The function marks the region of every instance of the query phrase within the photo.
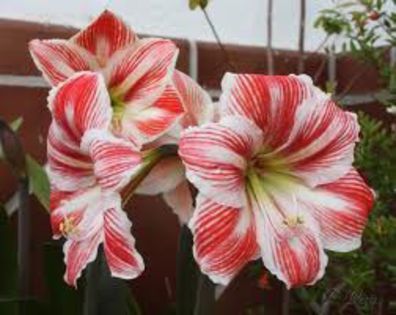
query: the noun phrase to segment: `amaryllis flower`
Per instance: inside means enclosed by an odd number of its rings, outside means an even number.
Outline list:
[[[214,282],[227,284],[247,262],[260,257],[267,269],[290,287],[315,283],[323,274],[328,259],[323,249],[345,252],[360,247],[362,233],[373,202],[373,193],[352,166],[355,143],[358,139],[359,128],[355,114],[343,111],[334,104],[328,96],[314,87],[307,76],[282,76],[240,75],[227,74],[222,83],[223,92],[220,101],[222,119],[217,123],[211,123],[184,131],[180,141],[179,153],[187,169],[187,177],[199,190],[196,209],[189,224],[194,236],[194,255],[202,271],[210,276]]]
[[[184,166],[181,160],[178,156],[170,156],[158,163],[137,189],[135,192],[145,194],[154,195],[162,193],[165,201],[179,217],[181,223],[186,223],[191,217],[193,210],[193,198],[190,191],[189,184],[185,176],[185,171]],[[158,146],[166,144],[178,144],[181,131],[191,126],[198,126],[211,121],[215,120],[215,109],[209,94],[202,89],[195,81],[180,71],[175,71],[173,77],[173,83],[181,98],[185,113],[180,121],[166,134],[150,145],[153,146]]]
[[[87,27],[68,40],[57,39],[47,40],[32,40],[29,45],[30,51],[36,65],[50,84],[55,86],[77,72],[87,70],[99,72],[103,75],[110,95],[113,109],[112,126],[113,132],[139,144],[145,143],[153,140],[167,131],[184,112],[176,91],[170,82],[178,53],[176,46],[169,40],[152,38],[138,39],[137,35],[115,15],[108,11],[104,11],[100,16]]]
[[[142,165],[142,159],[136,148],[128,141],[115,137],[108,132],[111,123],[112,113],[109,96],[102,76],[92,72],[79,72],[52,90],[49,97],[49,106],[53,118],[48,137],[48,171],[51,183],[51,223],[55,239],[63,236],[67,239],[64,246],[66,268],[65,281],[74,286],[84,267],[96,258],[98,247],[102,243],[109,268],[113,276],[128,279],[137,277],[144,269],[143,260],[135,248],[135,241],[130,232],[131,224],[121,206],[120,192]]]

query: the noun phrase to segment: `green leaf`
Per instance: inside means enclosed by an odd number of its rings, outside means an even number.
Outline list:
[[[186,225],[183,225],[180,230],[177,258],[177,274],[176,299],[177,303],[176,308],[176,315],[192,315],[194,311],[197,291],[199,272],[192,253],[193,241],[192,233]]]
[[[49,210],[50,188],[49,180],[46,173],[41,165],[33,158],[29,155],[26,156],[28,173],[30,184],[30,189],[31,191],[45,208],[47,210]]]

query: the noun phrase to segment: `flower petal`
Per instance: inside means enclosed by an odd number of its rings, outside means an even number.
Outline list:
[[[93,172],[93,166],[91,158],[85,153],[81,151],[80,146],[81,138],[86,130],[93,128],[100,128],[107,129],[111,121],[111,112],[110,101],[103,80],[100,75],[89,72],[82,72],[74,75],[69,79],[51,90],[49,98],[49,107],[52,113],[53,121],[50,128],[47,142],[48,146],[48,153],[49,171],[51,182],[58,190],[73,191],[90,186],[94,183]]]
[[[172,190],[165,192],[163,195],[165,201],[172,209],[179,219],[182,224],[186,224],[191,218],[193,213],[194,208],[193,204],[193,200],[189,186],[188,181],[184,180]]]
[[[55,86],[69,78],[75,73],[81,71],[93,69],[98,67],[94,58],[91,54],[72,42],[58,39],[52,40],[36,40],[31,41],[29,44],[29,49],[36,66],[43,74],[44,78],[48,81],[50,85]]]
[[[56,122],[52,122],[49,131],[47,141],[47,146],[48,166],[47,171],[52,187],[58,190],[73,192],[78,189],[90,187],[94,184],[96,180],[94,176],[92,160],[87,154],[81,152],[78,141],[75,138],[71,139]]]
[[[198,189],[201,193],[219,203],[230,206],[239,207],[245,205],[245,188],[244,184],[245,176],[244,172],[247,166],[247,161],[260,147],[262,140],[262,134],[259,128],[248,120],[237,116],[230,116],[223,119],[218,123],[212,123],[199,127],[192,127],[183,132],[179,145],[179,154],[183,161],[186,167],[186,176]]]
[[[321,234],[321,238],[326,249],[342,252],[350,251],[360,247],[362,234],[368,218],[369,213],[373,205],[374,197],[373,193],[363,180],[356,170],[352,169],[344,176],[338,180],[332,183],[316,187],[315,189],[302,189],[297,193],[297,197],[300,201],[320,224]]]
[[[112,95],[120,99],[136,112],[153,104],[161,95],[170,81],[178,54],[178,50],[174,44],[169,40],[157,39],[148,39],[138,40],[135,44],[114,56],[106,70],[106,76],[109,80],[109,86],[112,91]]]
[[[90,237],[81,241],[75,241],[70,239],[66,241],[63,248],[64,254],[64,261],[66,265],[66,271],[64,277],[65,282],[77,288],[77,281],[85,267],[96,259],[98,248],[103,238],[101,231],[97,232]]]
[[[251,198],[257,226],[258,241],[260,245],[262,258],[265,266],[281,280],[285,283],[288,288],[309,284],[313,284],[322,277],[328,260],[323,250],[322,244],[319,235],[319,227],[313,218],[307,213],[301,212],[291,193],[278,191],[273,191],[268,194],[257,194]]]
[[[170,191],[176,188],[185,178],[185,171],[184,167],[182,163],[178,157],[167,157],[162,160],[151,170],[149,174],[138,187],[135,191],[140,194],[151,195],[156,195],[161,193]]]
[[[87,27],[72,37],[71,41],[79,45],[95,55],[100,66],[104,66],[109,58],[116,52],[122,49],[128,45],[133,44],[137,38],[135,33],[119,18],[111,12],[106,10]]]
[[[296,113],[296,118],[288,141],[283,147],[278,150],[279,154],[284,157],[286,162],[294,173],[301,178],[312,187],[334,181],[346,174],[352,166],[355,144],[358,140],[359,130],[356,114],[344,111],[337,107],[337,105],[329,99],[313,97],[302,104],[298,109]]]
[[[234,208],[221,205],[204,197],[200,194],[197,199],[197,206],[189,225],[192,231],[194,238],[194,256],[202,272],[208,275],[212,281],[226,286],[248,262],[256,258],[259,250],[256,240],[256,232],[255,225],[249,212],[242,208]]]
[[[184,112],[180,97],[175,88],[169,85],[161,96],[151,105],[138,111],[133,107],[127,107],[124,114],[122,122],[122,129],[120,133],[126,138],[141,144],[145,144],[156,139],[168,131],[182,116]]]
[[[78,72],[66,81],[51,90],[48,99],[49,106],[54,120],[68,137],[76,143],[80,142],[82,137],[86,130],[95,128],[98,129],[107,129],[110,125],[112,117],[112,111],[109,97],[105,83],[101,75],[93,72]]]
[[[303,100],[309,98],[313,93],[313,88],[312,84],[308,84],[307,81],[295,76],[272,76],[245,74],[234,74],[228,73],[223,77],[222,86],[223,93],[220,99],[221,109],[221,115],[240,115],[249,119],[262,129],[265,135],[265,142],[269,147],[274,148],[284,143],[288,139],[296,110]]]
[[[183,107],[185,111],[183,118],[180,123],[181,123],[183,129],[189,126],[196,126],[213,121],[215,113],[213,104],[211,98],[207,92],[202,88],[191,78],[185,74],[181,72],[176,70],[173,75],[173,80],[175,87],[179,93],[182,100]]]
[[[135,247],[135,241],[131,233],[131,223],[127,217],[126,213],[121,208],[121,199],[119,203],[105,212],[104,219],[104,249],[108,265],[111,272],[112,276],[124,279],[133,279],[140,275],[144,269],[143,259],[137,251]]]
[[[53,233],[55,238],[62,236],[78,241],[89,238],[101,228],[103,224],[103,220],[102,213],[105,207],[103,198],[99,187],[94,187],[89,189],[79,190],[72,193],[59,191],[52,191],[51,194],[52,203],[51,222]]]
[[[84,136],[81,145],[82,152],[88,152],[94,163],[94,172],[99,185],[103,188],[118,191],[127,185],[131,179],[140,169],[142,165],[142,159],[138,149],[129,142],[115,137],[107,131],[103,130],[91,129]]]

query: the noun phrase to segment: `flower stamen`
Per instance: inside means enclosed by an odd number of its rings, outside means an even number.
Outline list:
[[[64,220],[59,224],[59,229],[62,234],[66,237],[76,232],[76,227],[72,219],[65,216]]]

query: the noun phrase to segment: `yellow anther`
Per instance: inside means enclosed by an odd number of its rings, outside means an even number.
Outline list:
[[[74,231],[75,233],[75,228],[76,228],[73,222],[73,220],[67,217],[65,217],[63,221],[59,225],[59,230],[60,230],[62,234],[66,236],[72,234]]]
[[[283,222],[286,225],[290,227],[294,227],[299,225],[302,224],[303,224],[303,219],[301,217],[297,215],[298,216],[293,216],[285,218]]]

